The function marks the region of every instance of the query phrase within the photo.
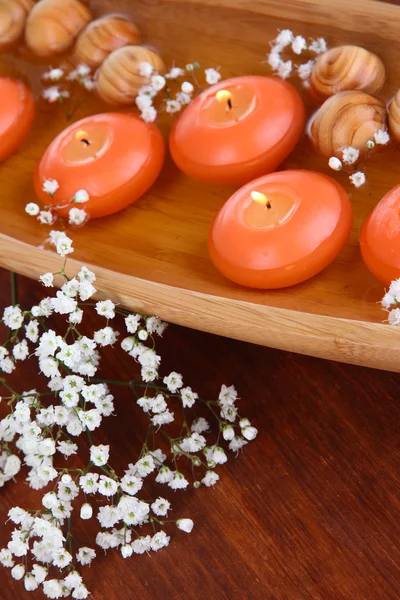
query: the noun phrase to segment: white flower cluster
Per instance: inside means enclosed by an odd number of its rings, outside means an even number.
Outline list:
[[[157,111],[154,105],[155,98],[163,91],[164,97],[162,106],[166,113],[172,114],[180,111],[183,107],[191,102],[195,89],[195,84],[200,92],[201,88],[195,76],[194,72],[200,66],[196,63],[186,65],[185,69],[174,66],[163,76],[156,71],[150,63],[146,62],[142,62],[139,66],[139,74],[149,81],[140,88],[135,102],[142,119],[147,122],[154,122],[157,117]],[[221,78],[220,72],[213,68],[209,68],[204,71],[206,83],[212,85],[218,82]],[[179,88],[174,95],[171,89],[171,82],[179,83]],[[189,75],[192,77],[194,84],[186,79],[182,82],[177,80],[187,77]]]
[[[46,84],[50,84],[50,87],[45,88],[42,93],[42,97],[49,103],[62,102],[71,97],[71,85],[75,82],[79,83],[84,88],[88,91],[94,90],[95,84],[91,73],[91,69],[88,65],[80,64],[73,70],[68,71],[67,66],[54,68],[50,67],[50,69],[42,75],[42,79]],[[64,86],[59,85],[64,81]]]
[[[37,217],[41,224],[52,225],[56,222],[58,217],[57,213],[57,209],[63,209],[67,208],[73,204],[83,204],[89,201],[90,197],[86,190],[80,188],[73,196],[68,204],[58,205],[54,203],[45,206],[43,210],[40,209],[39,205],[33,202],[29,202],[25,207],[25,211],[28,215]],[[78,208],[75,206],[68,210],[68,221],[70,225],[77,226],[83,225],[87,222],[88,218],[87,212],[83,209]],[[51,198],[55,196],[60,186],[57,180],[51,179],[45,179],[42,188],[45,193]]]
[[[385,294],[381,302],[384,309],[388,311],[388,321],[390,325],[395,326],[400,326],[400,279],[396,280],[392,281],[388,291]]]
[[[271,48],[267,56],[267,62],[270,67],[276,74],[284,80],[295,73],[302,81],[305,87],[309,87],[309,81],[315,61],[314,58],[310,58],[307,62],[295,65],[292,59],[285,60],[282,56],[282,54],[289,51],[297,57],[305,53],[309,56],[316,55],[326,52],[327,48],[327,44],[323,38],[306,40],[302,35],[295,36],[291,30],[280,30],[275,40],[271,41]]]
[[[158,551],[169,544],[170,538],[165,529],[170,520],[171,502],[162,494],[154,500],[141,499],[141,493],[150,478],[167,490],[186,489],[191,483],[195,487],[215,485],[220,478],[215,468],[229,459],[222,446],[227,441],[229,450],[236,453],[258,434],[247,418],[240,418],[237,406],[238,395],[234,387],[223,385],[216,400],[204,400],[184,382],[181,373],[172,372],[162,378],[159,374],[161,359],[155,348],[155,338],[162,335],[166,326],[159,318],[127,313],[109,299],[90,303],[99,316],[105,318],[105,326],[88,336],[81,330],[86,302],[96,293],[94,273],[84,267],[72,278],[65,275],[65,265],[60,272],[64,279],[62,288],[24,312],[18,305],[4,308],[2,322],[9,330],[7,343],[0,347],[0,383],[9,395],[2,397],[12,409],[0,422],[0,487],[18,473],[23,461],[28,469],[27,481],[34,490],[43,489],[42,508],[33,511],[18,507],[11,508],[7,516],[15,526],[7,546],[0,550],[0,563],[11,570],[12,578],[23,581],[27,592],[41,588],[47,597],[83,599],[90,595],[80,573],[80,565],[89,565],[97,555],[94,548],[79,545],[71,527],[76,507],[81,520],[96,519],[100,527],[94,543],[103,550],[118,549],[123,557]],[[115,414],[114,397],[110,390],[112,384],[127,386],[148,419],[146,437],[137,457],[120,476],[110,463],[110,445],[95,443],[93,438],[105,418]],[[97,379],[102,347],[115,345],[119,336],[118,319],[128,334],[121,342],[122,347],[134,360],[140,375],[128,382]],[[15,391],[5,380],[5,376],[29,357],[36,361],[45,383],[44,390]],[[63,232],[51,231],[50,238],[60,256],[65,257],[73,251],[72,242]],[[90,456],[80,455],[84,466],[67,466],[69,458],[79,452],[79,435],[86,435],[90,444]],[[45,322],[53,313],[66,316],[66,333],[58,333]],[[173,519],[177,528],[189,534],[194,527],[190,518]],[[53,291],[54,273],[44,273],[40,279],[44,287]],[[158,447],[158,431],[169,441],[168,452]],[[167,426],[178,420],[179,437],[169,435]],[[195,405],[196,416],[204,412],[208,417],[188,418]]]
[[[335,156],[330,157],[328,163],[329,167],[333,170],[338,171],[342,170],[343,164],[348,165],[353,165],[359,160],[360,154],[359,150],[351,146],[348,146],[342,149],[342,160],[341,160]],[[377,145],[387,145],[390,140],[389,134],[385,129],[381,129],[374,133],[374,139],[368,140],[366,143],[366,147],[368,151],[368,157],[370,151]],[[356,171],[349,175],[349,180],[357,189],[366,183],[366,177],[364,171]]]

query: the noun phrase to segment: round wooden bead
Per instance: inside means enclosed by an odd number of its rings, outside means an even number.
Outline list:
[[[111,53],[102,64],[97,75],[96,88],[99,95],[104,101],[110,104],[123,106],[133,104],[140,88],[145,84],[149,83],[149,79],[139,74],[140,63],[147,62],[153,66],[155,72],[163,72],[165,68],[162,59],[153,51],[148,48],[140,46],[125,46]]]
[[[310,132],[315,147],[323,156],[330,157],[335,155],[340,156],[340,151],[345,147],[350,146],[359,149],[361,153],[366,151],[366,142],[371,139],[378,130],[387,128],[385,103],[361,91],[347,91],[334,95],[326,100],[317,112],[312,123]]]
[[[89,9],[77,0],[40,0],[34,7],[29,15],[26,25],[25,38],[28,48],[33,51],[36,55],[45,57],[64,52],[71,46],[74,40],[79,33],[90,21],[92,17]]]
[[[77,63],[82,63],[88,65],[93,68],[100,66],[110,53],[122,47],[128,45],[134,45],[140,43],[140,33],[136,26],[123,16],[115,15],[107,15],[90,23],[80,34],[76,42],[74,53],[74,58]]]
[[[313,90],[317,96],[324,99],[342,91],[358,90],[373,94],[377,92],[383,87],[385,80],[385,66],[379,57],[373,53],[361,47],[350,45],[331,48],[317,59],[313,68],[310,81]]]
[[[398,142],[400,142],[400,91],[399,89],[390,103],[388,111],[388,117],[389,127],[392,138]]]
[[[21,37],[23,33],[27,17],[34,5],[33,0],[0,0],[0,50],[3,50],[11,45]]]

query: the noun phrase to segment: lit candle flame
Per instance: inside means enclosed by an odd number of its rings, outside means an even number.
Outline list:
[[[250,193],[252,199],[259,204],[266,206],[268,202],[268,200],[266,196],[263,193],[255,191],[252,191],[251,194]]]
[[[216,94],[216,97],[217,101],[221,103],[225,103],[226,102],[229,109],[232,109],[232,95],[228,90],[222,89],[223,90],[219,90]]]
[[[75,134],[75,138],[80,141],[87,138],[88,135],[86,131],[82,130],[80,130]]]

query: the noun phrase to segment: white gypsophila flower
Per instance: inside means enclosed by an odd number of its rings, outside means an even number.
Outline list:
[[[278,70],[279,66],[281,65],[283,61],[280,55],[280,53],[277,49],[273,47],[269,53],[267,58],[267,62],[270,67],[275,71]]]
[[[59,314],[67,314],[71,313],[75,311],[77,307],[77,303],[74,299],[67,296],[62,291],[58,291],[55,298],[51,298],[51,305],[54,311]]]
[[[57,450],[67,458],[73,455],[77,454],[78,448],[77,444],[74,443],[69,440],[65,440],[67,441],[59,441],[57,444]]]
[[[120,483],[121,490],[130,495],[134,495],[143,488],[143,480],[139,477],[133,475],[125,474]]]
[[[120,333],[112,329],[112,328],[108,326],[104,328],[95,332],[94,335],[94,340],[98,345],[103,347],[108,345],[112,345],[117,341],[117,337]]]
[[[151,504],[151,508],[152,512],[158,516],[167,516],[168,510],[170,509],[171,505],[169,501],[161,497],[160,497]]]
[[[221,75],[218,70],[217,70],[213,68],[207,68],[209,69],[205,69],[205,77],[207,84],[212,85],[216,84],[217,83],[221,80]]]
[[[36,581],[39,585],[43,583],[43,582],[47,576],[48,572],[47,568],[41,565],[35,564],[33,564],[32,569],[32,573],[35,578]]]
[[[79,296],[81,301],[86,301],[92,297],[96,292],[97,291],[95,287],[93,286],[91,282],[87,281],[80,281],[79,290]]]
[[[171,372],[168,376],[164,377],[163,382],[171,393],[176,393],[178,389],[182,388],[183,384],[183,379],[181,374],[175,372]]]
[[[43,593],[51,599],[57,599],[62,597],[63,595],[62,587],[60,581],[56,579],[51,579],[43,582]]]
[[[89,196],[88,192],[84,189],[79,189],[73,196],[73,202],[79,204],[88,202],[90,197]]]
[[[201,483],[207,487],[210,487],[216,484],[219,479],[219,475],[214,471],[208,470],[205,475],[203,479],[202,478]]]
[[[292,73],[293,68],[293,64],[291,60],[286,60],[288,61],[282,61],[282,62],[278,67],[277,72],[280,78],[285,79],[291,75]]]
[[[104,475],[100,476],[98,491],[101,494],[107,497],[115,495],[118,492],[119,484],[113,479]]]
[[[168,73],[164,76],[168,79],[176,79],[180,77],[185,75],[185,70],[181,68],[177,67],[172,67]]]
[[[196,400],[197,398],[198,400],[198,394],[194,392],[193,391],[190,387],[185,387],[180,390],[180,393],[183,406],[186,407],[191,408],[194,404]]]
[[[113,319],[115,316],[115,304],[110,300],[103,300],[105,301],[101,301],[97,302],[95,307],[96,311],[99,315],[103,316],[108,319]]]
[[[32,591],[36,590],[39,586],[39,584],[36,580],[36,579],[32,573],[27,573],[24,578],[24,586],[27,592],[28,591]]]
[[[153,123],[156,119],[157,117],[157,113],[156,109],[152,106],[145,108],[141,111],[141,115],[142,120],[149,123]]]
[[[13,556],[10,550],[4,548],[0,550],[0,564],[5,567],[10,568],[14,566]]]
[[[390,139],[389,133],[384,129],[380,129],[374,133],[374,139],[376,144],[381,145],[385,145],[389,143]]]
[[[248,443],[245,439],[239,436],[235,436],[230,442],[229,445],[229,449],[234,452],[237,452],[242,448]]]
[[[150,94],[144,93],[138,95],[135,100],[135,103],[139,110],[143,111],[144,110],[148,108],[152,107],[152,97]]]
[[[228,441],[232,440],[235,435],[235,433],[234,429],[231,425],[227,425],[223,427],[222,433],[224,440]]]
[[[191,431],[194,433],[200,434],[209,431],[210,426],[208,421],[204,418],[203,417],[199,417],[193,421],[191,427]]]
[[[181,85],[181,91],[185,94],[192,94],[194,90],[194,87],[192,83],[188,81],[184,81]]]
[[[388,313],[388,321],[390,325],[395,326],[399,326],[400,324],[400,308],[395,308]]]
[[[317,40],[313,40],[311,44],[309,46],[309,50],[317,54],[319,54],[323,53],[327,51],[327,46],[326,42],[324,38],[318,38]]]
[[[354,186],[358,188],[365,184],[366,180],[366,176],[365,175],[362,171],[358,171],[349,176],[350,181]]]
[[[176,521],[176,526],[181,530],[187,533],[191,533],[193,529],[194,525],[194,523],[192,519],[185,518],[181,518]]]
[[[390,292],[386,292],[381,302],[382,305],[384,309],[388,310],[391,306],[394,306],[397,302],[395,296],[391,293]]]
[[[88,473],[85,475],[81,476],[79,480],[79,484],[85,494],[96,493],[98,489],[99,474],[95,473]]]
[[[164,547],[168,546],[169,545],[170,537],[166,535],[165,531],[160,531],[153,536],[151,540],[151,548],[153,551],[157,551]]]
[[[28,215],[32,216],[36,216],[39,214],[40,210],[39,206],[35,203],[31,202],[25,205],[25,211]]]
[[[77,561],[83,565],[86,565],[91,563],[96,556],[96,554],[95,550],[87,547],[80,547],[76,555],[76,557]]]
[[[139,326],[141,318],[141,315],[137,314],[129,314],[125,319],[125,323],[128,333],[135,334]]]
[[[103,466],[107,464],[109,457],[109,453],[110,449],[109,445],[102,445],[96,446],[92,445],[90,448],[90,459],[92,463],[96,466]]]
[[[185,489],[189,484],[188,480],[185,478],[183,474],[177,471],[174,471],[172,479],[168,482],[168,486],[172,489],[174,490],[181,489]]]
[[[60,68],[50,68],[50,70],[42,75],[43,80],[57,81],[61,80],[63,78],[64,74],[64,70]]]
[[[52,86],[42,91],[42,97],[50,103],[53,103],[62,99],[63,95],[59,87],[57,86]]]
[[[163,425],[171,424],[174,420],[174,413],[173,413],[168,410],[165,411],[152,417],[151,421],[154,426],[159,428]]]
[[[79,324],[82,322],[83,314],[83,310],[78,308],[78,309],[69,314],[69,317],[68,322],[72,324]]]
[[[4,373],[11,374],[15,368],[15,365],[13,361],[8,357],[5,358],[0,360],[0,370],[4,372]]]
[[[329,158],[328,164],[330,168],[336,171],[338,171],[342,169],[342,162],[337,157],[333,156]]]
[[[26,325],[25,326],[26,334],[25,334],[27,339],[33,343],[36,343],[38,339],[39,335],[39,324],[37,320],[32,320]]]
[[[154,71],[153,65],[152,65],[148,62],[144,61],[139,63],[139,75],[143,77],[150,78]]]
[[[312,72],[315,62],[314,60],[310,60],[307,62],[297,66],[297,72],[299,77],[304,81],[308,80],[311,76]]]
[[[181,104],[176,100],[171,99],[167,99],[166,102],[166,109],[165,109],[167,113],[172,114],[178,112],[181,108]]]
[[[296,55],[300,55],[303,51],[307,49],[307,44],[305,38],[301,36],[296,36],[293,40],[291,46],[292,50]]]
[[[12,353],[16,361],[17,360],[22,360],[22,361],[26,359],[29,353],[29,350],[28,345],[26,340],[24,339],[13,347]]]
[[[120,510],[115,506],[111,505],[107,505],[99,508],[98,515],[97,513],[97,518],[101,526],[105,528],[109,528],[114,527],[114,525],[120,521],[121,517]]]
[[[351,146],[350,146],[343,148],[342,154],[343,162],[346,164],[350,165],[355,163],[358,159],[360,154],[359,150]]]
[[[287,29],[279,31],[279,32],[273,43],[274,45],[278,45],[282,47],[282,48],[287,46],[291,44],[294,38],[294,36],[291,30]]]
[[[141,329],[138,333],[138,338],[142,341],[146,341],[148,338],[148,333],[145,329]]]
[[[145,477],[149,474],[154,471],[155,467],[155,463],[153,458],[150,454],[146,454],[139,460],[134,464],[135,470],[135,474],[141,477]]]
[[[92,283],[96,280],[96,275],[85,266],[82,266],[78,274],[78,277],[81,282],[85,282]]]
[[[56,245],[56,250],[58,254],[62,257],[64,257],[73,252],[74,250],[72,246],[72,239],[71,239],[66,236],[63,237],[58,239]]]
[[[53,273],[49,272],[46,273],[40,276],[40,280],[46,288],[47,287],[53,287],[54,276]]]
[[[151,77],[151,81],[150,83],[154,90],[158,91],[162,90],[165,86],[166,85],[166,81],[164,77],[160,75],[156,74],[158,75],[154,75]]]
[[[41,210],[37,218],[41,224],[51,225],[55,222],[56,218],[50,210],[44,211],[46,210]]]
[[[22,326],[24,318],[21,309],[17,306],[9,306],[4,309],[3,316],[3,323],[9,328],[13,330],[19,329]]]
[[[80,82],[83,87],[88,91],[93,91],[96,87],[96,82],[92,79],[90,77],[86,77],[82,79],[81,78]]]
[[[88,216],[85,210],[74,207],[69,210],[69,216],[68,220],[69,224],[76,225],[80,225],[86,222]]]
[[[51,179],[45,179],[43,183],[42,190],[46,193],[51,196],[53,196],[59,188],[59,184],[57,180]]]

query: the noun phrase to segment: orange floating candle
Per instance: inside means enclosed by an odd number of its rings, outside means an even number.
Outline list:
[[[86,190],[90,198],[83,206],[89,218],[98,218],[117,212],[134,202],[148,190],[158,176],[163,164],[165,151],[164,139],[156,125],[145,122],[133,114],[113,113],[106,113],[88,117],[75,123],[62,132],[49,146],[37,166],[35,174],[35,188],[38,196],[44,204],[49,204],[49,197],[43,189],[44,181],[49,179],[58,181],[59,188],[51,200],[56,211],[61,216],[67,217],[72,204],[72,199],[78,190]]]
[[[259,76],[245,76],[226,80],[211,87],[200,94],[185,110],[176,121],[170,135],[170,150],[174,161],[181,170],[195,179],[218,184],[242,184],[275,169],[295,147],[303,130],[305,114],[303,102],[294,87],[281,79]]]
[[[385,284],[389,284],[391,281],[400,277],[400,184],[387,193],[370,213],[365,222],[362,229],[360,239],[360,246],[363,259],[367,267],[379,280]]]
[[[215,217],[209,236],[209,250],[212,261],[219,271],[229,279],[243,286],[264,289],[282,288],[296,284],[313,276],[330,264],[342,249],[351,231],[352,213],[349,198],[343,187],[327,175],[305,170],[291,170],[269,174],[253,181],[240,188],[223,206]]]
[[[0,161],[4,160],[13,153],[24,140],[30,131],[34,119],[35,111],[35,104],[33,96],[30,91],[22,82],[8,78],[0,78]]]

